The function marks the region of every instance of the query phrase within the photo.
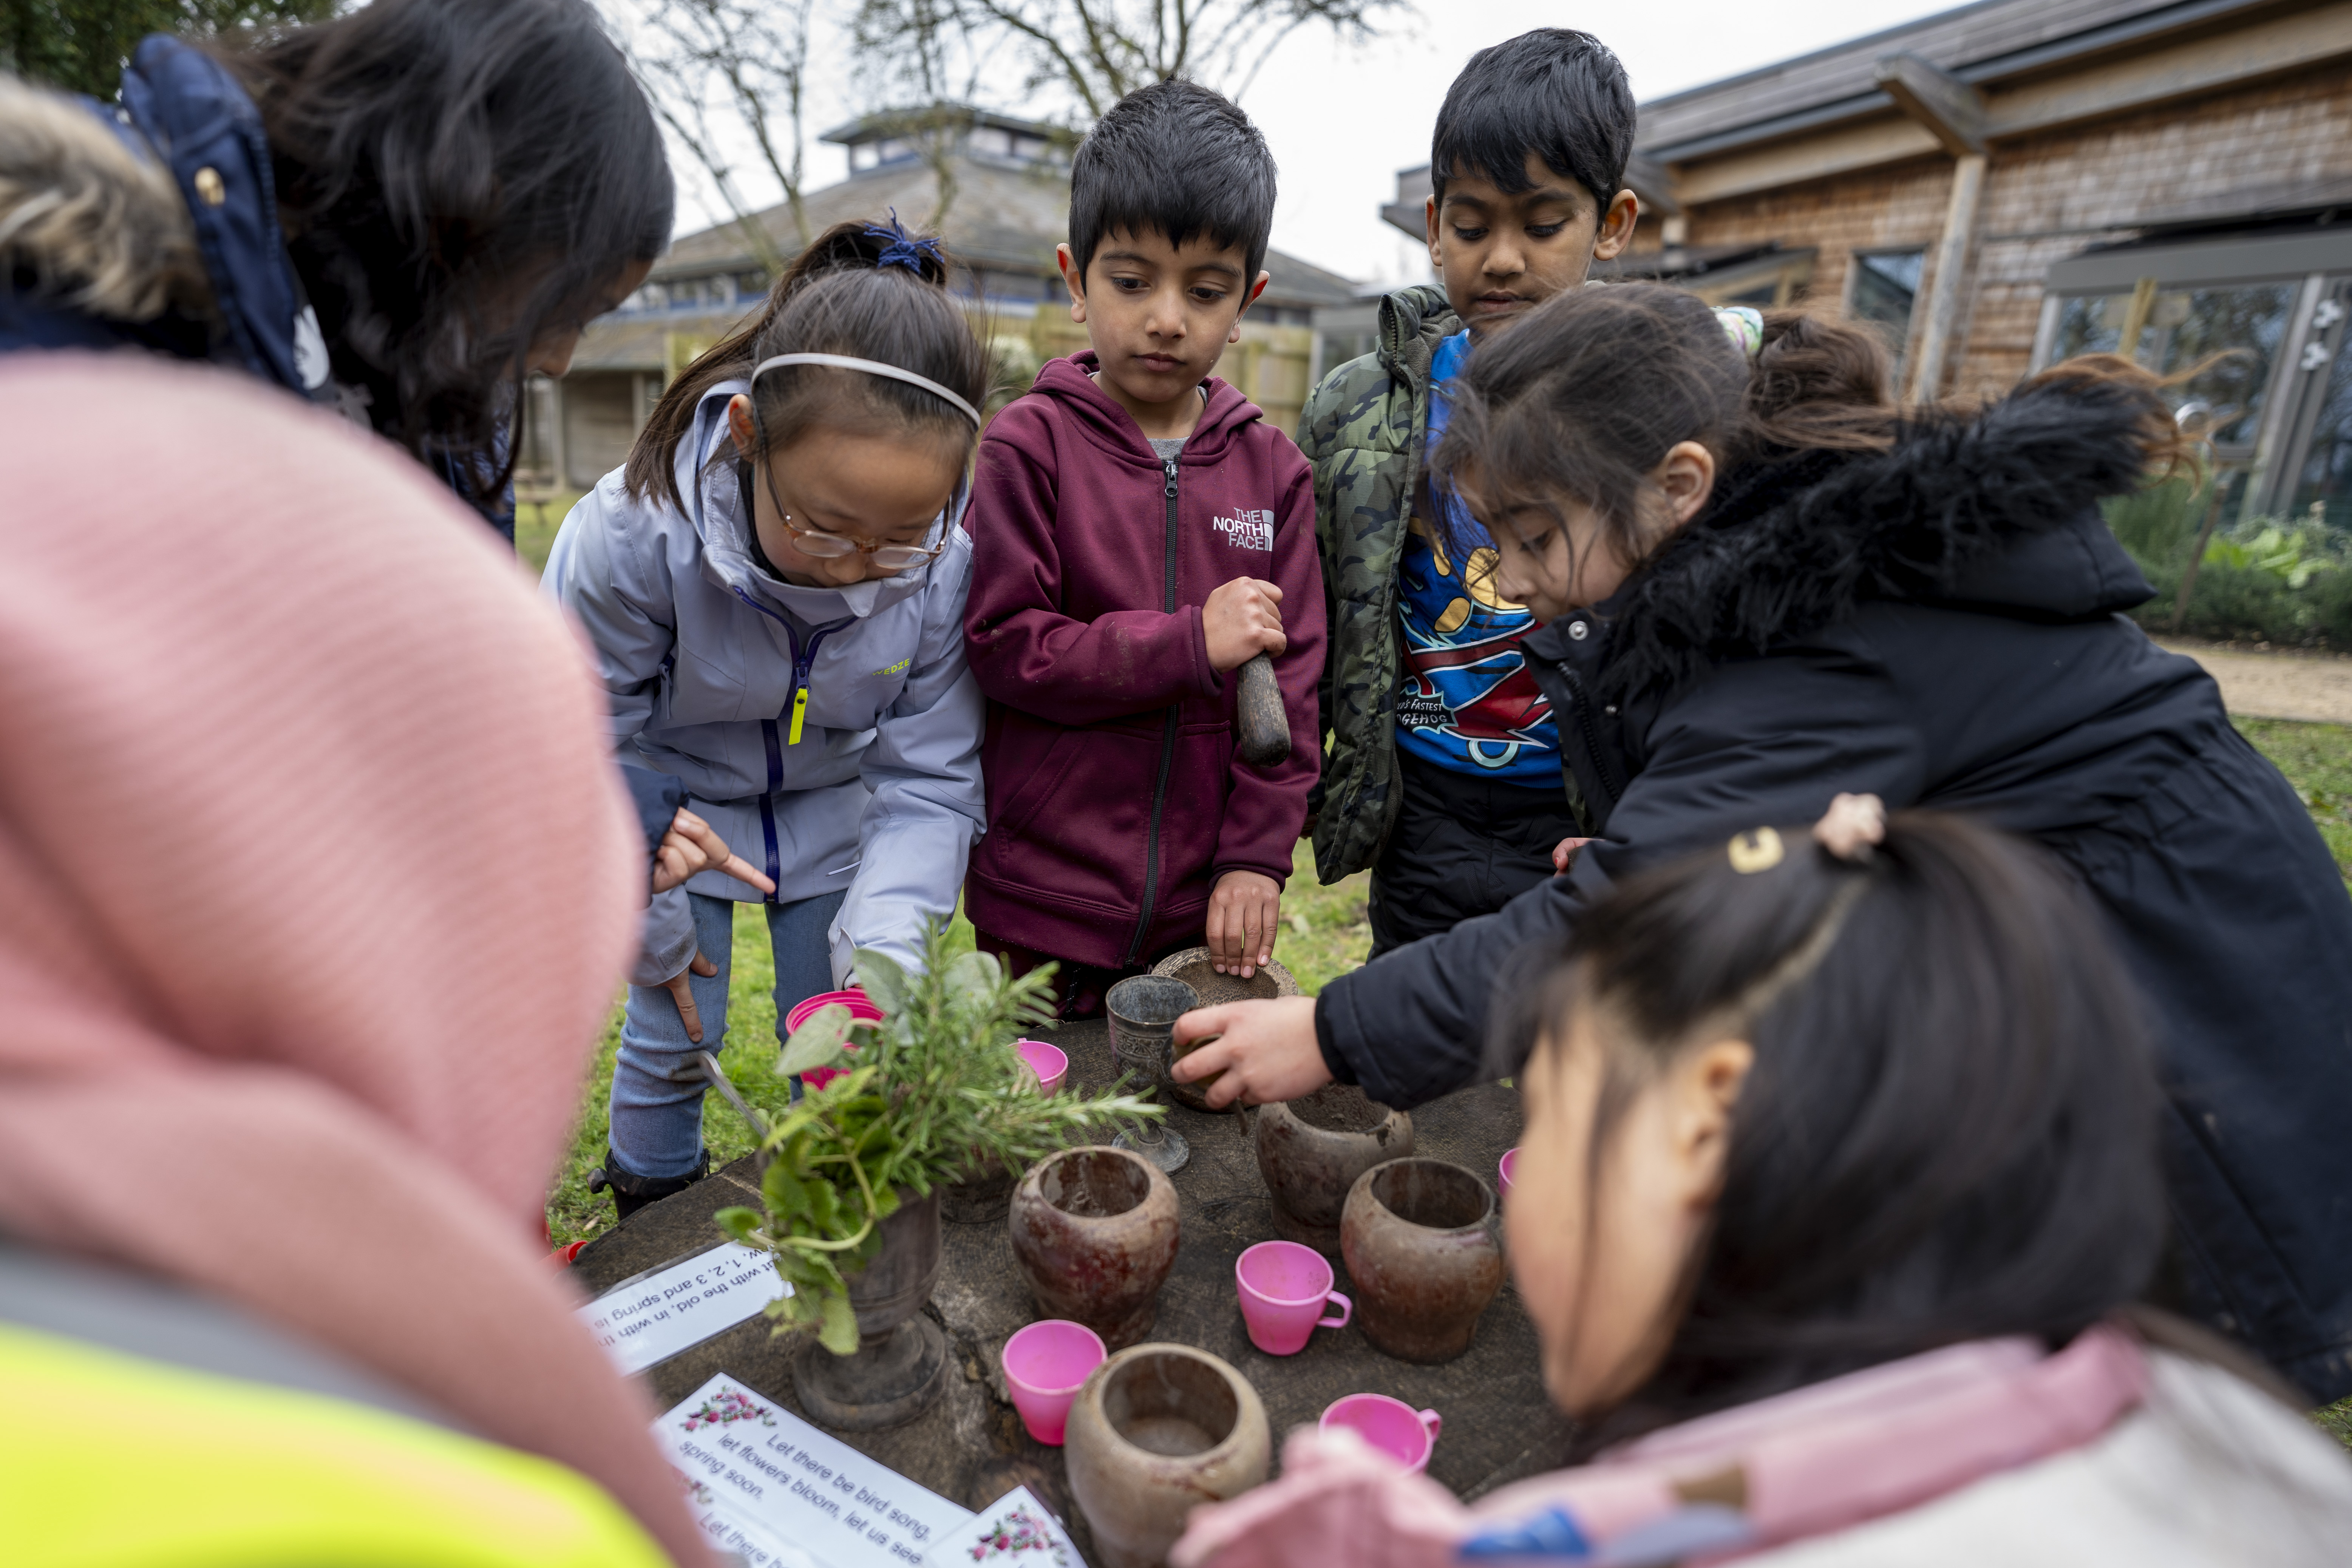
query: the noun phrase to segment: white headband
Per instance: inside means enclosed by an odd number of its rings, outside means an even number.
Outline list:
[[[781,354],[762,361],[755,367],[751,379],[755,384],[760,375],[773,368],[795,364],[810,364],[856,370],[908,383],[924,389],[947,401],[970,419],[977,430],[982,423],[981,414],[961,396],[929,378],[895,365],[860,358],[825,353],[806,353]]]

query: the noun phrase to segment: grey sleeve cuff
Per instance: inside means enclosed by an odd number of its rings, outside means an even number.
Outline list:
[[[639,953],[627,976],[631,984],[646,987],[660,985],[688,968],[697,952],[697,936],[687,889],[682,885],[653,897],[644,914]]]

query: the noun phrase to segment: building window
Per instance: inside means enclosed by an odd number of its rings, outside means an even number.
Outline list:
[[[1912,319],[1924,267],[1924,249],[1855,254],[1849,286],[1849,310],[1855,318],[1874,323],[1885,337],[1898,374],[1906,356]]]
[[[2167,376],[2204,366],[2183,384],[2166,388],[2165,396],[2177,408],[2197,405],[2210,439],[2221,447],[2249,447],[2254,441],[2275,361],[2294,308],[2296,285],[2284,280],[2255,284],[2188,289],[2156,293],[2140,301],[2141,322],[2128,349],[2121,341],[2139,297],[2131,291],[2069,298],[2061,306],[2052,355],[2053,362],[2087,353],[2126,353],[2137,362]]]
[[[2310,342],[2295,368],[2299,374],[2315,378],[2324,373],[2326,384],[2288,507],[2294,520],[2321,522],[2336,529],[2352,527],[2352,353],[2346,352],[2352,336],[2340,331],[2351,310],[2352,285],[2340,280],[2314,314]],[[2336,331],[2332,351],[2328,334]]]

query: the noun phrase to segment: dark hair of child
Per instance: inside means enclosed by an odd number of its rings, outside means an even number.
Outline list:
[[[676,453],[693,428],[698,405],[713,385],[750,377],[760,362],[784,353],[821,353],[875,361],[914,372],[955,392],[976,408],[988,401],[991,359],[947,288],[950,262],[935,241],[912,242],[895,229],[853,220],[836,226],[816,237],[774,287],[759,316],[700,356],[666,390],[627,458],[624,479],[631,494],[683,504],[676,479]],[[923,431],[968,450],[976,435],[966,415],[919,386],[856,371],[814,365],[789,365],[761,374],[752,393],[756,423],[769,451],[788,444],[814,426],[848,433]],[[719,459],[738,456],[723,447]]]
[[[675,193],[657,125],[626,64],[585,0],[380,0],[337,19],[221,56],[255,99],[266,129],[292,259],[319,317],[336,380],[367,391],[373,426],[417,454],[451,457],[482,496],[503,486],[512,465],[504,433],[533,342],[605,309],[604,295],[631,265],[656,258],[668,242]]]
[[[1528,153],[1536,152],[1549,167],[1587,187],[1602,213],[1614,199],[1633,152],[1636,125],[1636,102],[1619,58],[1599,40],[1579,30],[1550,27],[1536,29],[1475,53],[1452,84],[1439,111],[1432,142],[1431,189],[1442,205],[1448,181],[1462,174],[1479,174],[1507,195],[1533,188],[1524,168]]]
[[[1074,156],[1067,233],[1074,260],[1082,277],[1106,237],[1113,233],[1159,233],[1176,247],[1203,235],[1220,247],[1239,247],[1246,256],[1244,287],[1260,272],[1267,248],[1276,187],[1276,168],[1262,135],[1243,111],[1218,92],[1186,79],[1168,79],[1138,89],[1119,100],[1093,127]]]
[[[1628,565],[1642,561],[1658,542],[1644,505],[1652,474],[1676,443],[1696,440],[1717,460],[1718,495],[1734,468],[1817,450],[1884,451],[1902,434],[1973,419],[1976,410],[1958,407],[1897,409],[1891,395],[1889,353],[1874,330],[1794,309],[1762,311],[1762,343],[1751,363],[1710,308],[1695,295],[1660,284],[1623,283],[1567,290],[1542,302],[1474,357],[1455,386],[1453,416],[1433,461],[1433,482],[1470,481],[1487,516],[1552,508],[1562,496],[1582,502],[1597,514],[1601,542]],[[2147,468],[2168,475],[2188,465],[2190,444],[2160,396],[2161,380],[2126,360],[2099,354],[2064,362],[2024,384],[2073,383],[2084,395],[2122,400],[2136,411]]]
[[[1831,856],[1802,828],[1781,828],[1778,863],[1743,872],[1721,847],[1629,881],[1587,908],[1496,1037],[1505,1071],[1533,1049],[1559,1049],[1572,1015],[1595,1016],[1610,1053],[1592,1133],[1592,1170],[1635,1090],[1681,1048],[1728,1037],[1749,1040],[1755,1056],[1734,1112],[1719,1200],[1681,1290],[1685,1311],[1655,1374],[1586,1436],[1593,1446],[1960,1341],[2030,1335],[2054,1348],[2137,1298],[2157,1267],[2168,1226],[2156,1143],[2159,1099],[2136,994],[2103,936],[2099,917],[2031,846],[1944,814],[1891,816],[1883,842],[1861,864]]]

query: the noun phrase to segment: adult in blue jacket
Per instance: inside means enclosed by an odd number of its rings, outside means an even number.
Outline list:
[[[329,23],[275,34],[250,49],[196,47],[160,34],[143,41],[125,71],[118,107],[0,81],[0,349],[135,347],[234,365],[345,415],[404,447],[512,540],[511,422],[524,375],[563,374],[583,324],[635,290],[670,235],[674,189],[651,110],[586,0],[381,0]]]
[[[2352,1175],[2342,1152],[2352,1110],[2352,900],[2295,791],[2231,726],[2215,685],[2192,660],[2160,650],[2122,613],[2154,595],[2095,505],[2142,482],[2150,451],[2172,440],[2171,416],[2148,376],[2116,363],[2051,373],[1976,416],[1885,411],[1883,355],[1855,332],[1792,315],[1767,317],[1752,373],[1702,305],[1667,289],[1627,285],[1547,301],[1474,363],[1465,382],[1463,442],[1440,456],[1507,537],[1496,586],[1546,620],[1524,647],[1554,706],[1593,835],[1570,870],[1495,913],[1402,949],[1328,984],[1313,1002],[1244,1004],[1191,1015],[1179,1035],[1224,1034],[1178,1066],[1188,1079],[1231,1069],[1213,1098],[1286,1099],[1335,1077],[1391,1105],[1412,1106],[1473,1080],[1517,950],[1560,941],[1571,911],[1612,881],[1761,827],[1811,822],[1840,792],[1962,813],[2039,842],[2075,876],[2141,984],[2170,1098],[2164,1132],[2176,1241],[2159,1299],[2248,1343],[2317,1403],[2352,1394]],[[1632,488],[1663,499],[1638,540],[1594,580],[1610,542],[1589,537],[1565,585],[1529,567],[1540,517],[1518,503],[1590,447],[1590,430],[1632,458]],[[1548,402],[1572,418],[1534,418]]]

